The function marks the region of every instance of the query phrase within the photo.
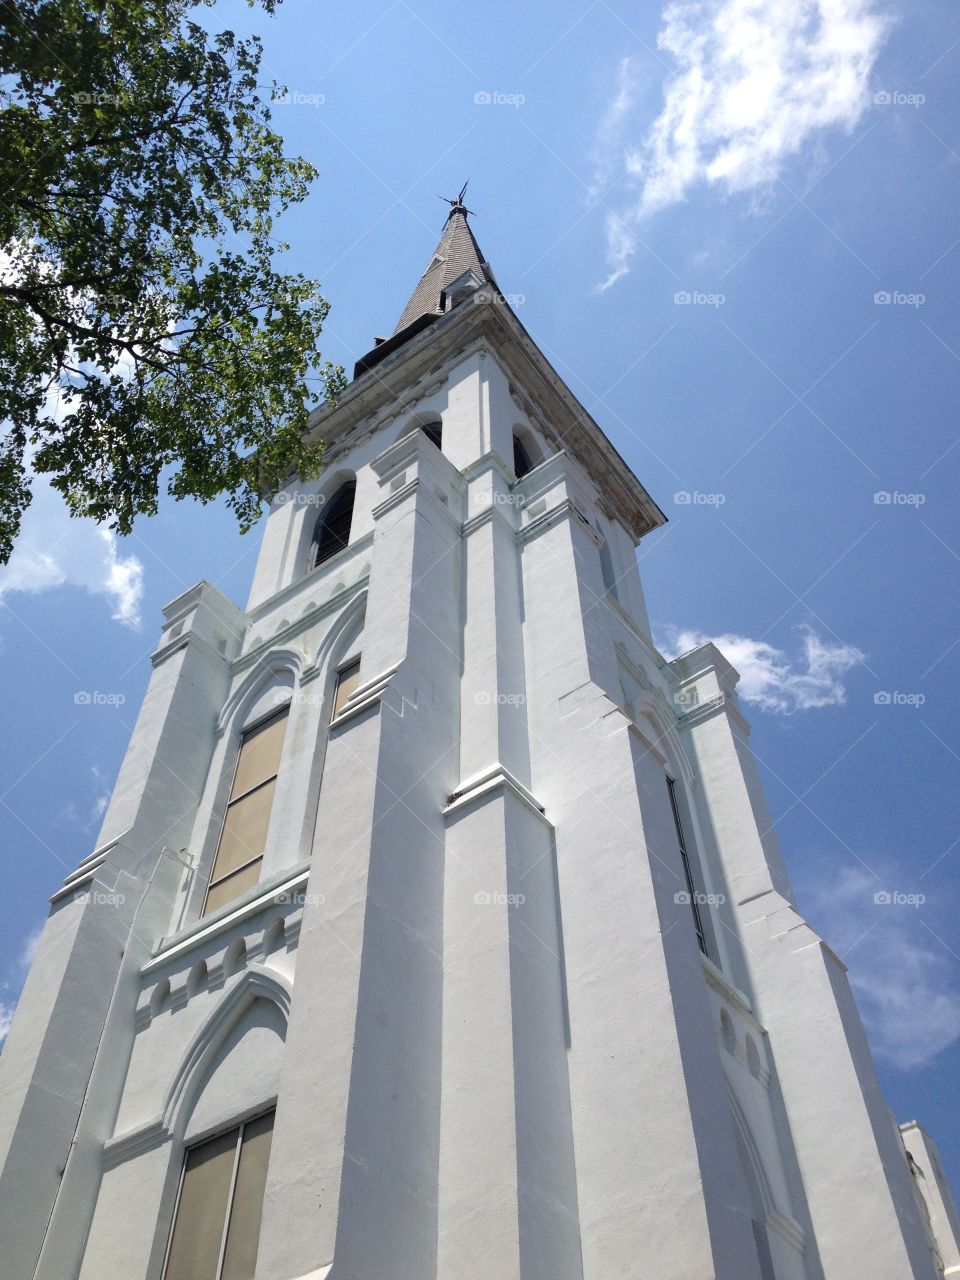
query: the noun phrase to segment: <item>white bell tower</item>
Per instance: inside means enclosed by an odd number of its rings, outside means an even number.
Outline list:
[[[363,358],[338,408],[318,410],[311,430],[328,444],[319,481],[292,480],[273,502],[245,612],[203,581],[166,608],[153,673],[97,846],[57,893],[0,1064],[0,1231],[4,1273],[19,1280],[900,1280],[960,1274],[950,1193],[921,1196],[916,1168],[937,1158],[929,1137],[909,1128],[910,1160],[881,1092],[842,964],[800,915],[770,824],[729,662],[710,644],[667,664],[652,643],[634,547],[666,517],[551,367],[505,301],[472,233],[461,192],[395,332]]]

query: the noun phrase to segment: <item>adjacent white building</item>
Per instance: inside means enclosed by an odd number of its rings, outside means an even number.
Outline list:
[[[245,612],[203,581],[167,606],[143,706],[96,847],[56,895],[0,1063],[0,1272],[14,1280],[622,1280],[927,1280],[960,1273],[957,1216],[931,1140],[915,1123],[899,1129],[884,1101],[842,963],[800,914],[773,832],[729,662],[709,643],[668,664],[652,643],[634,548],[665,517],[505,304],[458,202],[396,332],[366,356],[336,410],[318,410],[312,430],[329,444],[320,481],[291,481],[272,506]]]

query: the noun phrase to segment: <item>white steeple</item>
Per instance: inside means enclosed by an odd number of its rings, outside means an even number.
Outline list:
[[[152,677],[97,846],[56,895],[0,1065],[0,1218],[5,1272],[22,1280],[357,1280],[935,1280],[957,1217],[944,1191],[924,1202],[883,1099],[842,964],[802,918],[773,834],[729,663],[709,643],[668,664],[652,644],[634,548],[665,516],[530,338],[499,290],[471,232],[461,191],[395,333],[365,356],[338,406],[316,412],[310,430],[328,444],[321,478],[291,481],[272,503],[245,612],[203,581],[165,609]],[[931,1162],[932,1143],[907,1137],[917,1161]]]

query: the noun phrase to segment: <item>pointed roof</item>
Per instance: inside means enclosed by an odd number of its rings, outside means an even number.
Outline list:
[[[442,314],[443,293],[450,285],[467,271],[474,270],[483,278],[489,277],[489,270],[468,222],[469,210],[463,205],[466,183],[457,197],[449,202],[451,206],[439,243],[405,308],[394,331],[394,336],[425,316]]]

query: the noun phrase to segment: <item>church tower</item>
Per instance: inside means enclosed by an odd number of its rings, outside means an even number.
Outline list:
[[[884,1101],[842,963],[802,918],[778,849],[736,693],[737,673],[711,643],[667,663],[652,642],[634,548],[666,517],[544,357],[504,299],[471,231],[462,191],[394,333],[362,358],[337,408],[317,410],[310,429],[328,444],[320,480],[292,479],[272,504],[245,611],[203,581],[166,607],[150,682],[96,847],[57,892],[0,1063],[0,1270],[12,1280],[870,1280],[927,1280],[960,1273],[954,1208],[929,1137],[914,1124],[902,1136]]]

